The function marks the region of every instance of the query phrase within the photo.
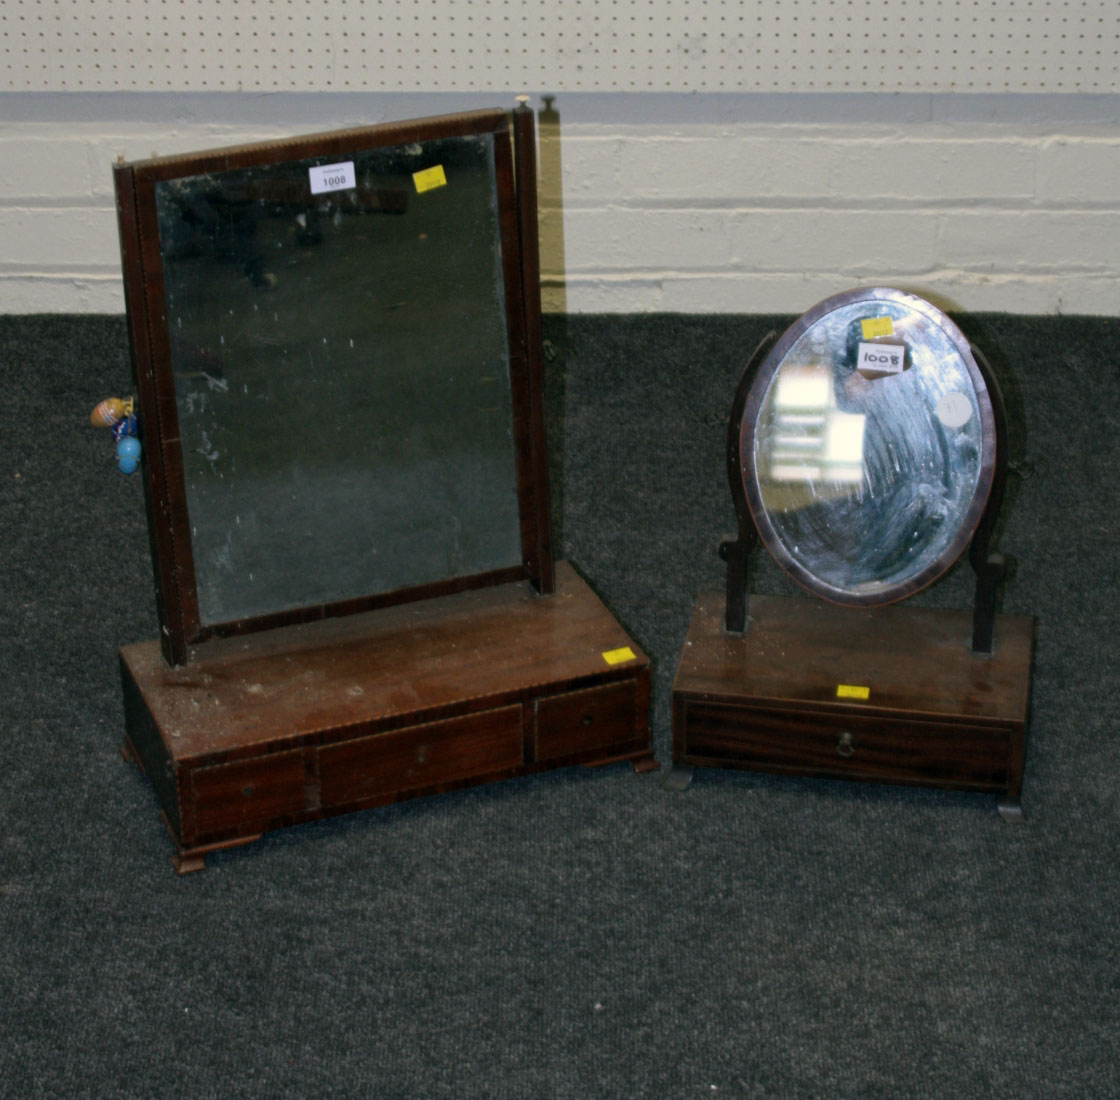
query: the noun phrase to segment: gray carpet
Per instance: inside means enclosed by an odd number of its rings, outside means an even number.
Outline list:
[[[113,317],[0,317],[0,623],[0,667],[6,692],[0,748],[0,1095],[7,1097],[1115,1097],[1120,1095],[1120,918],[1117,721],[1120,320],[980,315],[959,320],[994,361],[1008,395],[1017,470],[1000,543],[1018,561],[1003,608],[1038,616],[1038,637],[1022,828],[1003,824],[987,796],[707,771],[677,795],[624,766],[550,773],[273,833],[255,845],[210,857],[205,873],[177,879],[149,785],[117,755],[122,723],[116,647],[155,636],[156,623],[140,480],[116,473],[107,436],[85,425],[101,397],[130,389],[124,320]],[[546,355],[557,543],[655,660],[655,749],[668,762],[668,689],[696,593],[723,583],[715,545],[733,525],[723,466],[724,420],[743,361],[774,319],[755,317],[548,317]],[[958,567],[921,601],[968,607],[972,578]],[[792,591],[766,558],[756,558],[756,591]]]

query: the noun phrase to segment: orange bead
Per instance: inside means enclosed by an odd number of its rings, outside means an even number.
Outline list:
[[[97,405],[90,415],[91,424],[96,427],[111,427],[127,415],[127,409],[125,404],[121,399],[113,397],[105,399]]]

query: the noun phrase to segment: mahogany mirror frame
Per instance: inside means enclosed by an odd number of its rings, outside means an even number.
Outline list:
[[[213,637],[237,635],[438,596],[471,588],[527,580],[543,595],[554,588],[543,400],[534,113],[524,104],[511,112],[493,109],[314,134],[276,142],[259,143],[131,163],[118,162],[114,171],[129,338],[144,446],[143,475],[163,655],[171,666],[189,662],[193,647]],[[493,134],[502,281],[505,296],[521,558],[518,565],[413,586],[216,623],[201,623],[176,398],[155,192],[158,182],[208,173],[318,157],[339,158],[347,154],[432,140]]]
[[[998,506],[1002,490],[1003,443],[1002,402],[991,373],[953,321],[938,308],[914,294],[885,286],[850,290],[825,299],[801,316],[772,345],[769,338],[757,349],[739,387],[729,426],[729,471],[733,497],[740,520],[741,542],[748,543],[744,522],[747,518],[775,562],[807,592],[830,602],[853,607],[875,606],[904,600],[936,581],[960,558],[978,530],[988,527],[984,516]],[[791,554],[770,519],[756,478],[754,442],[759,416],[769,390],[789,351],[812,326],[837,309],[862,302],[896,304],[919,313],[948,337],[969,376],[979,406],[980,459],[975,490],[950,542],[919,570],[870,594],[845,591],[823,583]],[[721,551],[726,559],[732,553],[732,543]],[[729,611],[729,622],[739,618]]]

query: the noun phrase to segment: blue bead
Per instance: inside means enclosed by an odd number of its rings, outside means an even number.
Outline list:
[[[119,442],[124,436],[136,436],[139,434],[138,429],[138,423],[136,417],[130,414],[121,420],[111,429],[115,440]]]
[[[125,436],[117,442],[117,459],[119,468],[123,473],[130,474],[136,471],[139,465],[141,450],[141,446],[138,440],[132,436]]]

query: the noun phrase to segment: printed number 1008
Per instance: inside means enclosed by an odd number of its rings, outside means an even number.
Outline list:
[[[308,169],[310,186],[312,194],[316,194],[355,187],[356,183],[353,162],[345,162],[330,165],[314,166]]]

